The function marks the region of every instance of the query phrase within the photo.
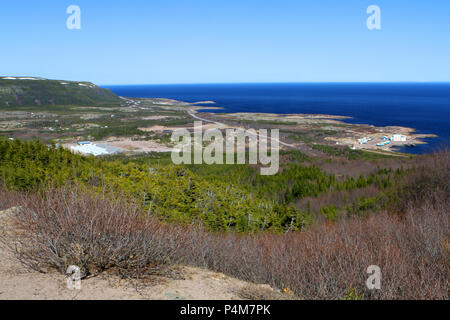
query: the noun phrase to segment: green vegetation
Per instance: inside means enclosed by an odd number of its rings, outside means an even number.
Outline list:
[[[88,82],[74,82],[54,80],[10,80],[0,79],[0,108],[7,110],[12,107],[23,106],[27,106],[72,105],[78,105],[82,106],[91,105],[104,105],[117,104],[121,102],[120,98],[109,90],[101,88]]]
[[[116,126],[96,128],[87,129],[84,135],[86,138],[90,138],[94,140],[101,140],[106,138],[110,136],[119,136],[124,137],[138,135],[142,135],[144,132],[138,129],[139,125],[135,124],[121,124],[123,125]]]
[[[289,206],[282,205],[257,197],[238,184],[231,183],[225,179],[214,181],[200,177],[183,166],[149,166],[143,163],[132,162],[108,161],[98,158],[75,155],[64,149],[53,146],[48,147],[38,142],[29,142],[0,140],[1,179],[7,187],[22,190],[37,190],[44,189],[48,186],[63,186],[69,183],[80,184],[98,191],[106,189],[125,198],[130,197],[137,199],[149,214],[155,215],[166,221],[177,222],[185,224],[201,223],[213,230],[224,230],[233,229],[241,232],[246,231],[253,232],[263,230],[281,231],[289,227],[302,228],[308,222],[302,213]]]
[[[253,125],[257,124],[272,125],[297,125],[297,122],[292,121],[274,120],[260,120],[262,119],[254,120],[240,119],[238,120],[233,120],[236,122],[242,124],[246,124]]]
[[[313,144],[312,147],[314,149],[322,152],[328,155],[347,158],[349,160],[374,160],[386,158],[390,158],[391,156],[383,154],[376,153],[359,150],[353,150],[347,147],[339,147],[316,144]]]
[[[338,131],[330,130],[316,129],[318,130],[312,130],[307,132],[291,131],[282,131],[287,134],[288,134],[288,138],[295,141],[300,141],[310,145],[319,139],[330,136],[338,134]]]
[[[285,165],[280,172],[272,176],[262,176],[258,174],[258,168],[246,165],[201,165],[175,166],[171,164],[170,154],[137,155],[133,157],[115,156],[102,158],[86,157],[73,154],[67,150],[45,145],[37,141],[23,142],[19,140],[12,141],[4,139],[0,141],[0,179],[10,188],[22,190],[40,190],[50,186],[63,186],[67,184],[80,184],[97,191],[106,189],[116,194],[137,199],[146,211],[166,221],[177,222],[184,224],[201,223],[213,230],[236,230],[240,232],[253,232],[265,230],[281,231],[302,229],[313,222],[315,213],[334,221],[341,215],[361,215],[378,207],[385,202],[381,200],[384,196],[377,198],[359,198],[352,202],[345,203],[342,207],[326,204],[316,213],[309,209],[301,210],[292,206],[295,202],[306,197],[318,197],[323,194],[342,191],[363,190],[369,186],[388,191],[403,174],[404,170],[380,169],[367,176],[337,178],[334,174],[327,173],[315,165],[292,163]]]

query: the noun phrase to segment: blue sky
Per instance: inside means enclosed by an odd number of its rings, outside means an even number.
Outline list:
[[[30,1],[2,1],[0,8],[0,75],[26,75],[69,80],[86,80],[101,84],[204,83],[251,82],[430,81],[450,81],[450,1],[446,0],[192,0],[95,0],[50,0]],[[381,8],[382,30],[367,30],[367,7],[374,4]],[[81,30],[66,29],[67,7],[74,4],[81,8]]]

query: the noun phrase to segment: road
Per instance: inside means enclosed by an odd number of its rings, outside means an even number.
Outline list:
[[[196,115],[192,110],[188,109],[187,113],[195,119],[206,122],[216,124],[218,127],[215,129],[220,129],[226,126],[226,124],[215,121],[202,118]],[[289,147],[295,148],[295,145],[290,144],[283,142],[278,139],[266,136],[266,135],[259,134],[255,135],[258,136],[262,138],[273,140],[277,142],[282,145]],[[254,134],[249,133],[252,135]]]

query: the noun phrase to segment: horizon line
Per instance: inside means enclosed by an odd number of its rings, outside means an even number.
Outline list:
[[[251,82],[205,82],[167,83],[125,83],[103,84],[97,84],[100,86],[158,86],[181,85],[220,85],[253,84],[450,84],[450,80],[445,81],[301,81],[295,82],[297,81],[265,82],[257,82],[259,81]]]

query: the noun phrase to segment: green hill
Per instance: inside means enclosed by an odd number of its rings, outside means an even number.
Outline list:
[[[39,78],[30,78],[2,77],[0,80],[0,107],[37,106],[66,105],[80,105],[84,106],[99,105],[116,104],[120,102],[120,98],[108,89],[101,88],[89,82],[78,82],[59,80],[51,80]]]

